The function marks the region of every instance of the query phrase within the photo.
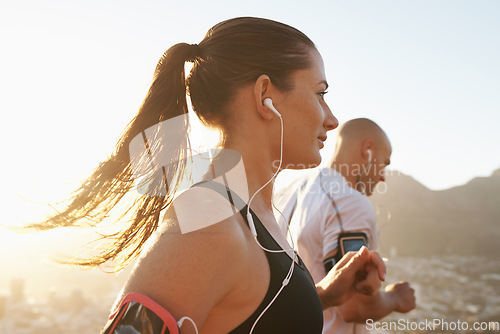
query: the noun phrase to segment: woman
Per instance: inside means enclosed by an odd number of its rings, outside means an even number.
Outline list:
[[[118,143],[115,154],[99,166],[79,190],[67,209],[46,222],[45,227],[78,225],[90,216],[93,224],[100,224],[115,210],[123,210],[123,217],[132,217],[130,224],[112,238],[112,242],[96,257],[80,261],[80,265],[95,266],[112,260],[124,265],[142,253],[119,298],[118,303],[132,293],[138,294],[140,303],[154,302],[160,313],[171,315],[176,321],[187,316],[195,326],[181,325],[182,333],[214,333],[320,333],[322,326],[322,309],[344,302],[354,290],[375,291],[385,268],[378,257],[365,249],[355,255],[350,254],[321,282],[315,287],[307,270],[293,252],[278,228],[272,209],[272,181],[281,166],[317,166],[321,160],[319,152],[329,130],[336,128],[338,123],[324,100],[328,86],[321,57],[311,40],[296,29],[274,21],[256,18],[237,18],[222,22],[211,28],[199,45],[177,44],[168,49],[158,63],[150,89],[138,113],[129,125]],[[222,192],[214,182],[197,185],[194,189],[212,189],[212,200],[188,201],[193,206],[185,211],[174,205],[189,154],[187,132],[183,126],[176,127],[175,140],[167,141],[168,131],[156,131],[154,146],[149,141],[146,132],[171,119],[184,120],[187,113],[186,93],[190,94],[193,110],[204,123],[221,130],[223,151],[217,159],[223,160],[225,152],[238,152],[243,162],[248,196],[233,192],[232,187],[224,187]],[[141,164],[134,160],[133,148],[138,137],[146,147],[143,153],[153,159],[163,151],[175,152],[166,167],[160,169],[164,182],[147,182],[147,191],[137,195],[133,190]],[[179,217],[189,210],[208,213],[209,220],[184,233]],[[218,212],[224,201],[219,194],[228,194],[236,213],[214,222],[209,212]],[[193,66],[185,82],[184,62],[192,62]],[[135,194],[137,199],[124,209],[123,203]],[[156,230],[157,237],[145,246],[146,242]],[[122,315],[119,311],[115,316],[114,327]],[[214,171],[213,179],[224,177]],[[144,313],[138,312],[136,318],[143,319]],[[367,270],[372,264],[376,270]]]

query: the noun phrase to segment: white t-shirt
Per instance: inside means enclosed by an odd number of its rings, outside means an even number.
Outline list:
[[[285,234],[289,223],[290,232],[287,236],[289,242],[293,242],[298,253],[307,267],[316,283],[320,281],[326,274],[323,264],[324,259],[328,253],[337,248],[337,239],[342,230],[340,221],[341,220],[344,232],[363,232],[367,235],[368,249],[376,250],[378,245],[378,232],[375,213],[367,197],[358,191],[350,187],[344,177],[335,170],[328,168],[322,168],[305,177],[300,178],[291,185],[277,193],[275,197],[275,205],[282,213],[286,220],[286,223],[279,213],[276,218]],[[344,322],[334,306],[324,311],[324,326],[323,333],[367,333],[365,325]],[[332,198],[339,212],[340,220],[335,209]],[[289,240],[292,235],[293,241]]]

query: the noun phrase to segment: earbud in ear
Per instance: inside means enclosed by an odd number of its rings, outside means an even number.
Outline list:
[[[371,163],[372,159],[372,151],[371,149],[367,149],[368,158],[368,162]]]
[[[263,104],[276,114],[279,117],[281,117],[281,115],[276,109],[273,105],[271,98],[266,98],[265,100],[264,98]]]

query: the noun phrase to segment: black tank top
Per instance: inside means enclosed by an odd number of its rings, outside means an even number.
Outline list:
[[[323,321],[323,312],[321,302],[317,293],[314,282],[309,272],[299,257],[299,264],[295,263],[293,274],[288,284],[281,292],[277,298],[258,321],[253,333],[258,334],[278,334],[282,333],[291,334],[295,333],[306,334],[322,333]],[[269,264],[270,272],[270,284],[262,302],[250,317],[229,333],[236,334],[248,334],[257,318],[268,305],[281,287],[282,283],[290,268],[292,259],[286,252],[273,253],[265,252]],[[233,204],[238,203],[237,207],[244,207],[240,212],[248,226],[246,215],[247,206],[234,192],[218,183],[209,181],[195,185],[206,187],[216,191],[229,200]],[[259,241],[263,247],[273,250],[283,250],[267,230],[257,216],[250,210],[254,221]]]

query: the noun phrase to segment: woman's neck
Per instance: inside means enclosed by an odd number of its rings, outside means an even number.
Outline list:
[[[275,175],[279,162],[274,164],[273,163],[275,159],[271,158],[271,155],[266,153],[259,149],[253,149],[247,146],[243,147],[238,147],[232,144],[229,148],[237,151],[241,154],[244,166],[246,179],[248,190],[249,200],[253,197],[251,204],[251,208],[260,211],[272,211],[272,205],[273,187],[275,180],[274,174]]]

